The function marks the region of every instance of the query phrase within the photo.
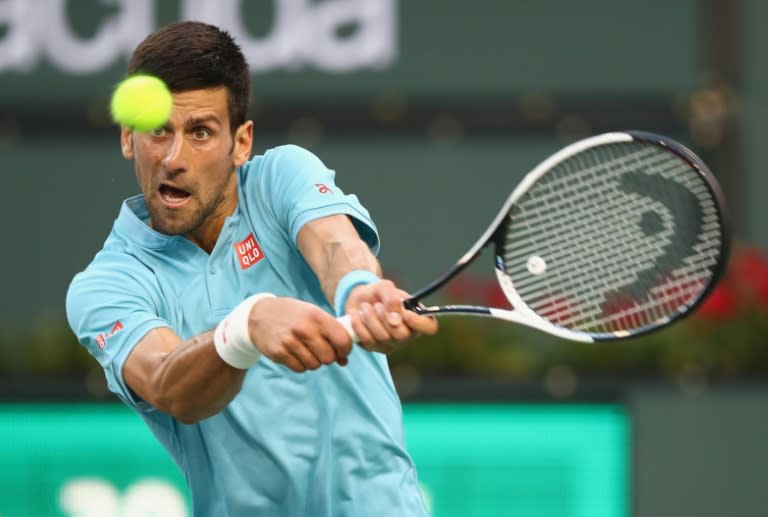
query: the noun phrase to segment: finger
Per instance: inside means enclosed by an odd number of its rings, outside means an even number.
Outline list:
[[[311,312],[304,323],[296,325],[293,329],[293,334],[297,341],[303,345],[321,364],[330,364],[336,361],[338,357],[346,357],[351,347],[351,340],[342,327],[339,332],[338,323],[334,318],[323,311],[318,309]],[[338,351],[335,345],[334,339],[340,342]],[[348,347],[343,346],[347,343],[350,343]]]
[[[277,364],[281,364],[297,373],[302,373],[306,371],[306,369],[299,360],[292,355],[285,349],[280,349],[280,350],[267,356]]]
[[[406,298],[401,294],[405,294],[403,291],[397,290],[383,300],[384,308],[386,312],[386,320],[389,325],[393,327],[396,327],[403,324],[403,319],[407,310],[404,306],[403,303]]]
[[[334,318],[329,316],[328,323],[323,325],[321,329],[322,336],[326,339],[328,343],[332,348],[335,354],[335,359],[338,364],[346,363],[346,358],[351,353],[353,344],[352,339],[349,335],[344,327]]]
[[[376,304],[372,305],[368,303],[361,304],[361,314],[363,322],[370,332],[374,340],[378,342],[384,342],[393,339],[385,325],[381,320],[384,313],[383,306],[379,301]]]
[[[419,315],[411,311],[407,311],[403,316],[404,322],[412,331],[428,335],[434,335],[438,329],[438,325],[437,318],[430,316],[425,316]]]
[[[367,345],[375,342],[375,340],[363,321],[361,312],[358,310],[354,310],[349,313],[352,319],[352,326],[357,337],[357,341],[363,348],[368,349]]]
[[[391,349],[387,342],[377,338],[371,331],[366,323],[365,316],[362,311],[355,311],[353,318],[353,326],[358,336],[358,345],[364,349],[371,352],[378,352],[389,353]],[[373,308],[369,306],[366,308],[369,313],[373,312]]]
[[[310,336],[300,336],[299,341],[307,351],[311,353],[314,358],[322,364],[331,364],[337,359],[337,353],[335,349],[327,339],[320,334],[315,334]]]
[[[306,370],[314,370],[320,367],[322,363],[305,344],[295,339],[288,339],[283,344],[284,347],[290,355],[294,357]]]
[[[302,365],[302,363],[292,356],[288,356],[286,360],[280,363],[287,367],[293,371],[297,373],[303,373],[308,370]]]
[[[337,360],[340,356],[335,348],[331,343],[324,339],[318,339],[305,344],[315,357],[324,365],[331,364]]]
[[[404,291],[397,288],[393,288],[381,294],[381,301],[384,303],[388,310],[395,312],[400,312],[405,309],[402,303],[410,296]]]
[[[407,339],[411,336],[411,329],[404,324],[404,314],[388,309],[383,303],[378,303],[374,305],[374,307],[378,314],[380,321],[383,321],[384,325],[392,339],[399,341]]]
[[[365,322],[363,314],[359,311],[353,311],[351,314],[353,327],[358,336],[358,345],[362,348],[368,351],[388,354],[395,350],[394,342],[388,339],[386,340],[377,339],[371,332]],[[368,311],[374,311],[373,307],[368,307]]]

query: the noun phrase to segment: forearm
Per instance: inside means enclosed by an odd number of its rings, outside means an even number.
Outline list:
[[[193,423],[218,413],[231,401],[240,390],[246,372],[226,364],[217,353],[213,344],[213,331],[207,331],[186,341],[170,344],[174,338],[179,339],[168,329],[157,329],[137,347],[144,348],[138,353],[134,352],[126,364],[125,374],[126,382],[142,398],[154,407],[175,417],[185,423]],[[148,338],[155,344],[151,353],[146,342]]]
[[[379,263],[364,243],[358,239],[334,242],[330,244],[326,250],[328,255],[324,261],[325,268],[319,276],[321,280],[321,286],[326,299],[333,303],[338,283],[345,274],[354,270],[367,270],[381,277],[381,271]]]
[[[367,270],[381,276],[380,264],[365,242],[361,240],[347,216],[340,215],[313,221],[304,226],[298,235],[298,245],[310,266],[315,271],[326,299],[333,305],[336,288],[340,279],[348,272],[354,270]]]
[[[400,289],[391,280],[383,279],[378,261],[359,235],[347,216],[336,215],[309,222],[298,232],[297,245],[310,266],[317,276],[324,294],[338,314],[348,314],[358,342],[365,350],[388,353],[395,349],[395,343],[403,342],[415,332],[433,334],[437,329],[437,323],[431,318],[420,316],[403,308],[403,300],[407,299],[408,293]],[[376,275],[368,275],[357,270],[369,271]]]

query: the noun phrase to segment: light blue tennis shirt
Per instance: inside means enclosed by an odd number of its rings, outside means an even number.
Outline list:
[[[300,375],[263,357],[248,371],[241,391],[223,411],[196,424],[186,425],[140,400],[125,383],[122,366],[138,341],[152,328],[169,327],[185,340],[213,327],[247,296],[263,291],[313,302],[332,313],[317,279],[295,246],[298,231],[308,221],[333,214],[349,214],[363,239],[377,252],[379,239],[372,221],[355,196],[345,195],[334,182],[334,174],[313,154],[297,146],[281,146],[253,158],[238,170],[239,206],[227,220],[210,256],[184,237],[159,234],[147,225],[148,213],[141,195],[126,200],[107,240],[90,265],[73,279],[67,295],[67,316],[80,341],[104,368],[109,388],[128,405],[136,409],[188,479],[195,517],[310,516],[426,516],[413,463],[404,446],[401,405],[392,382],[385,356],[355,347],[345,368],[334,364]]]

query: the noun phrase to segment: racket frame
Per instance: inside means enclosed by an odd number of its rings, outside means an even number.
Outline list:
[[[690,150],[676,141],[653,133],[632,130],[605,133],[577,141],[561,149],[543,161],[528,173],[515,188],[486,230],[461,258],[445,272],[404,301],[405,308],[422,315],[472,315],[492,317],[528,326],[568,340],[583,342],[610,341],[642,335],[664,327],[689,314],[705,300],[725,271],[730,250],[730,224],[724,196],[714,176],[703,161]],[[568,329],[548,321],[530,309],[520,297],[504,269],[503,260],[496,256],[495,272],[500,286],[512,306],[513,310],[475,305],[453,305],[423,306],[420,301],[448,283],[479,257],[486,246],[497,241],[497,233],[503,230],[505,222],[511,209],[538,179],[564,160],[587,149],[598,146],[632,141],[643,142],[666,148],[683,160],[703,177],[703,182],[709,190],[718,209],[719,223],[723,237],[716,266],[711,279],[696,299],[681,306],[677,311],[648,325],[632,329],[600,333],[591,333]]]

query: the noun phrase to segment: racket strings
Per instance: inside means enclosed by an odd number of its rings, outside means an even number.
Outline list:
[[[597,262],[581,260],[568,273],[578,273],[581,277],[593,268],[601,268],[601,265],[610,264],[620,259],[619,254],[628,251],[619,246],[607,245],[611,242],[624,244],[624,248],[629,248],[636,253],[658,254],[658,246],[649,250],[646,243],[633,238],[626,221],[622,218],[614,217],[623,200],[609,195],[611,188],[610,184],[604,183],[597,188],[590,189],[588,196],[583,196],[579,204],[557,205],[560,210],[552,210],[555,203],[563,198],[564,180],[573,178],[563,177],[551,183],[558,192],[553,192],[552,187],[542,189],[536,202],[542,206],[527,219],[528,227],[536,229],[536,235],[547,234],[547,240],[537,239],[534,244],[545,247],[545,254],[558,264],[562,263],[570,257],[588,257],[599,251],[603,251]],[[508,262],[515,262],[531,254],[531,243],[518,241],[522,246],[515,246],[515,241],[509,240],[512,244],[507,247],[505,257]],[[608,279],[613,283],[631,280],[633,271],[609,269],[602,274],[615,277]],[[595,247],[593,240],[580,238],[596,229],[593,222],[597,219],[604,221],[598,228],[604,239],[600,248]],[[569,210],[589,213],[590,217],[571,218],[566,225],[561,212],[565,207]],[[594,175],[600,170],[596,167],[585,168],[578,172],[578,176]],[[541,283],[537,277],[531,276],[521,281],[517,286]],[[596,178],[578,177],[574,179],[583,182],[587,180],[594,182]],[[643,208],[647,208],[651,201],[641,201]],[[560,269],[553,272],[562,274],[566,270]],[[563,241],[569,243],[567,247],[560,245]],[[604,199],[602,206],[596,203]],[[613,165],[609,161],[606,166]],[[673,233],[668,229],[667,234]],[[532,204],[532,208],[538,208]]]
[[[597,146],[564,160],[536,181],[509,215],[503,249],[504,268],[523,302],[541,316],[561,326],[589,332],[614,332],[652,325],[668,318],[699,297],[711,278],[720,253],[722,234],[717,206],[702,175],[676,154],[652,144],[628,142]]]

